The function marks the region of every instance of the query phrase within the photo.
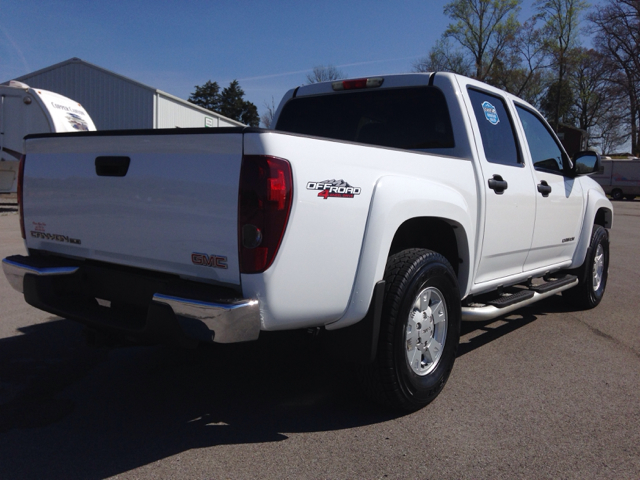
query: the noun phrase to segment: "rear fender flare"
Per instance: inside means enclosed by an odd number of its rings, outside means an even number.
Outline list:
[[[476,205],[471,206],[459,190],[449,186],[424,179],[393,176],[380,177],[376,183],[369,211],[367,223],[353,288],[347,308],[340,319],[325,326],[329,330],[343,328],[356,323],[362,319],[368,311],[376,283],[383,279],[385,267],[392,242],[396,233],[401,225],[408,220],[421,217],[439,218],[453,226],[458,246],[458,251],[461,262],[458,267],[458,279],[461,293],[466,292],[469,284],[470,266],[474,263],[473,253],[469,246],[473,244],[470,233],[475,231],[474,219],[470,216],[470,212],[476,213]]]

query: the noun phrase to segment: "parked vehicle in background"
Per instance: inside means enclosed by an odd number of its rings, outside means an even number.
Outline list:
[[[80,104],[66,97],[49,91],[30,87],[22,82],[11,81],[5,84],[0,85],[0,193],[16,193],[19,158],[23,153],[23,140],[26,135],[33,133],[46,133],[92,131],[97,130],[90,116]]]
[[[640,158],[624,159],[613,159],[603,158],[601,161],[601,171],[591,176],[592,178],[599,183],[607,194],[611,196],[615,200],[621,200],[624,198],[632,200],[640,194]]]
[[[189,346],[202,342],[226,343],[257,340],[263,331],[319,329],[344,359],[362,363],[362,387],[371,397],[400,409],[415,410],[432,401],[443,388],[454,365],[462,320],[488,321],[558,293],[578,309],[598,306],[606,288],[613,209],[601,187],[587,176],[599,169],[596,152],[580,152],[570,159],[544,118],[525,101],[475,80],[449,73],[392,75],[314,84],[289,90],[273,118],[274,130],[241,128],[155,130],[28,135],[19,184],[20,220],[29,256],[14,255],[2,261],[8,279],[30,305],[99,330],[135,339]]]

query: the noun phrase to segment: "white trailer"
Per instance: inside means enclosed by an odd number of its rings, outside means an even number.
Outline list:
[[[22,82],[11,81],[0,85],[0,193],[16,193],[18,168],[20,157],[23,152],[23,138],[27,135],[33,133],[45,133],[91,131],[96,131],[95,126],[90,116],[80,104],[64,96],[45,90],[32,88]]]
[[[620,200],[624,198],[631,200],[640,195],[640,159],[636,158],[634,159],[602,159],[601,164],[602,168],[601,172],[592,176],[602,187],[606,193],[610,195],[615,200]]]

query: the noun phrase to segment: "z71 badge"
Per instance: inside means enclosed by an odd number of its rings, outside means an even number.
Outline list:
[[[330,197],[333,198],[353,198],[361,193],[361,187],[353,187],[343,180],[337,180],[333,179],[319,182],[308,182],[306,188],[309,190],[314,190],[319,191],[317,196],[326,199]]]

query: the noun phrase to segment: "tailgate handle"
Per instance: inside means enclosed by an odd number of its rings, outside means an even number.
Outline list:
[[[100,176],[123,177],[127,174],[130,163],[130,157],[118,156],[98,156],[95,161],[96,174]]]

